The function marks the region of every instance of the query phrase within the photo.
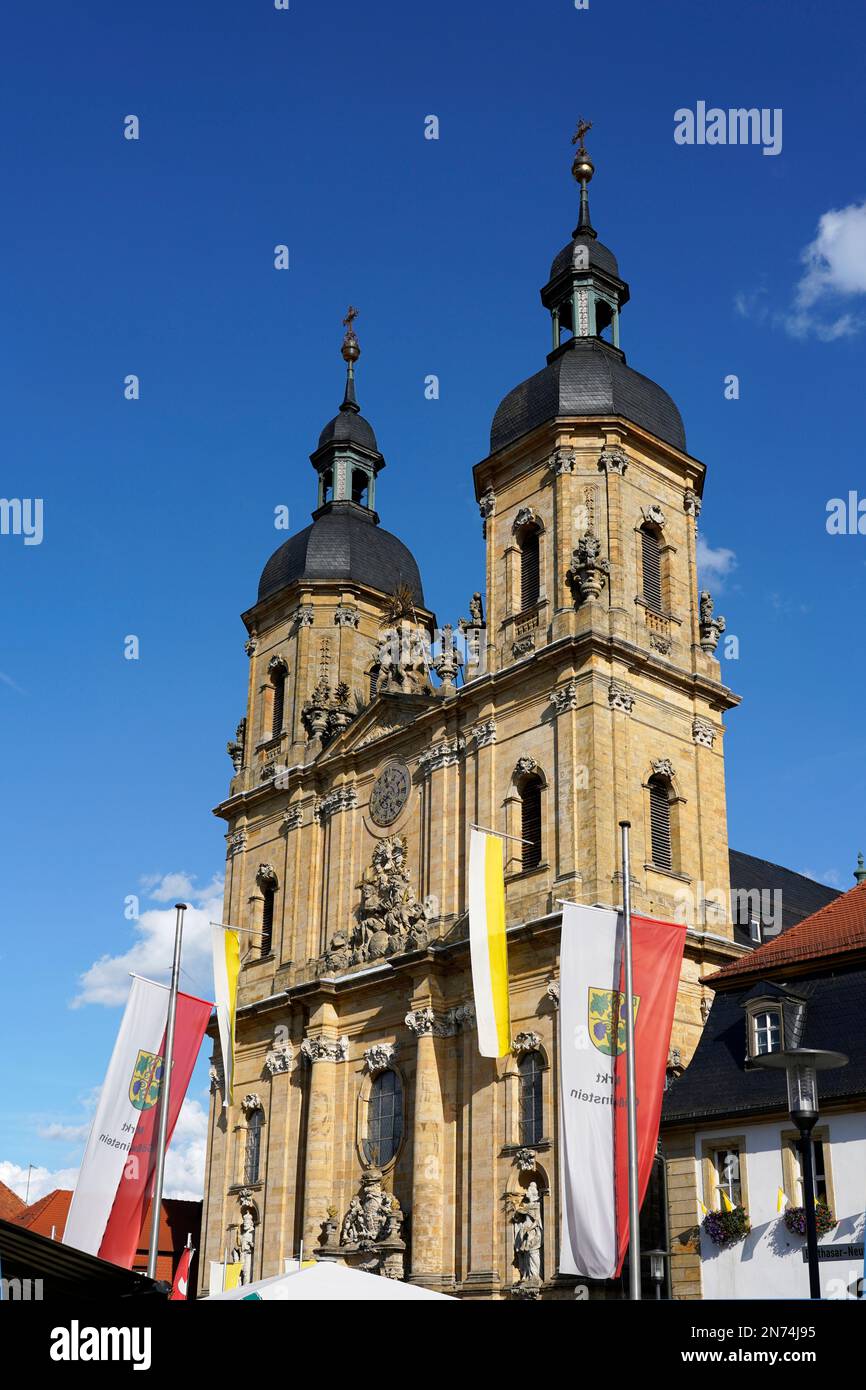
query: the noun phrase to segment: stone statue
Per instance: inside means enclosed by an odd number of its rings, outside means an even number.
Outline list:
[[[415,694],[428,694],[433,692],[429,677],[430,660],[429,638],[423,630],[415,626],[404,617],[395,623],[383,629],[377,645],[377,660],[379,671],[376,687],[378,693]]]
[[[372,856],[372,863],[360,885],[361,901],[356,913],[356,926],[347,941],[346,933],[339,931],[332,938],[322,963],[329,969],[342,969],[371,960],[376,960],[411,950],[425,948],[428,942],[427,918],[424,906],[419,902],[406,871],[406,844],[403,836],[391,836],[377,843]]]
[[[238,1243],[232,1254],[233,1262],[241,1264],[240,1281],[243,1285],[252,1281],[252,1267],[255,1238],[255,1222],[252,1210],[248,1207],[242,1211],[240,1231]]]
[[[402,1238],[403,1213],[398,1200],[393,1194],[384,1190],[382,1172],[375,1166],[366,1169],[361,1178],[360,1193],[352,1198],[342,1224],[339,1242],[339,1252],[342,1260],[351,1266],[392,1278],[402,1279],[405,1244]],[[324,1244],[320,1249],[325,1253]]]
[[[699,603],[699,628],[701,648],[711,655],[716,649],[720,635],[726,630],[726,620],[722,616],[714,617],[714,602],[709,591],[701,591]]]
[[[522,1200],[513,1213],[515,1261],[519,1272],[519,1284],[533,1287],[541,1284],[541,1254],[543,1242],[543,1226],[541,1214],[541,1201],[536,1182],[531,1181]]]
[[[608,560],[601,555],[601,542],[591,531],[587,531],[579,541],[572,554],[572,567],[567,571],[566,579],[572,591],[576,604],[591,599],[598,599],[609,575],[610,567]]]
[[[353,1196],[343,1221],[340,1238],[340,1245],[351,1245],[358,1244],[366,1237],[366,1224],[360,1196]]]

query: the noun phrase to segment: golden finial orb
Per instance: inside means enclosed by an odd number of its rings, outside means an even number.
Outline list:
[[[358,317],[359,311],[354,306],[350,305],[343,323],[346,330],[341,349],[341,355],[346,362],[351,364],[357,361],[361,352],[358,340],[354,330],[354,320]]]
[[[580,118],[578,124],[576,132],[572,139],[572,144],[578,146],[572,166],[572,173],[577,182],[585,184],[591,180],[594,173],[595,167],[585,147],[584,138],[592,127],[592,123]]]

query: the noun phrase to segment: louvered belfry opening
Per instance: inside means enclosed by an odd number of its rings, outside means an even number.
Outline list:
[[[270,954],[272,949],[275,893],[273,889],[265,889],[264,894],[262,917],[262,927],[260,945],[260,952],[263,957]]]
[[[659,613],[663,612],[662,602],[661,558],[659,537],[653,529],[644,526],[641,530],[642,554],[642,590],[644,600],[650,608]]]
[[[666,781],[661,776],[654,776],[649,780],[652,863],[657,867],[668,870],[672,870],[672,854],[670,800],[670,790]]]
[[[523,532],[520,541],[521,563],[521,582],[520,603],[521,611],[534,606],[538,601],[540,594],[540,553],[538,528],[530,527]]]
[[[541,816],[541,800],[542,786],[540,778],[534,777],[526,781],[521,790],[521,837],[524,842],[522,848],[522,867],[524,871],[534,869],[541,863],[542,855]]]
[[[286,674],[284,670],[278,670],[274,673],[273,680],[272,736],[276,737],[282,732],[284,715]]]

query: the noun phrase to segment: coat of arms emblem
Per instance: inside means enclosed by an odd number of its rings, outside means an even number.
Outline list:
[[[588,1028],[593,1044],[599,1051],[608,1056],[617,1056],[626,1051],[626,1022],[624,1014],[625,997],[622,992],[590,987],[588,993]],[[633,999],[634,1019],[636,1020],[640,998],[634,994]]]
[[[139,1050],[129,1086],[129,1098],[135,1108],[141,1112],[153,1107],[159,1098],[163,1069],[163,1060],[162,1056],[143,1050]]]

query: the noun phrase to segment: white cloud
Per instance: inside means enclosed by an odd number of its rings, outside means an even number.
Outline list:
[[[86,1138],[89,1130],[89,1123],[85,1122],[79,1125],[66,1124],[54,1122],[36,1127],[40,1138],[48,1140],[56,1140],[71,1143],[83,1142]]]
[[[176,914],[173,907],[146,909],[132,925],[137,937],[127,951],[115,956],[106,954],[93,963],[79,978],[79,992],[72,1001],[72,1008],[94,1003],[110,1007],[125,1003],[129,989],[129,974],[133,973],[164,982],[169,978],[173,951]],[[206,886],[196,889],[187,875],[174,873],[148,881],[147,893],[154,901],[163,902],[182,897],[189,903],[184,919],[181,987],[211,999],[212,979],[210,921],[221,921],[224,883],[217,876]],[[177,892],[181,882],[184,892]]]
[[[866,322],[862,314],[843,308],[837,314],[832,307],[834,301],[866,294],[866,202],[824,212],[819,220],[816,238],[800,254],[805,269],[795,291],[793,308],[782,320],[790,335],[798,338],[815,337],[825,342],[858,333]]]
[[[208,1114],[199,1101],[187,1098],[183,1102],[173,1138],[166,1155],[164,1197],[199,1201],[203,1194],[207,1134]],[[31,1204],[56,1189],[73,1189],[76,1183],[79,1165],[55,1169],[39,1166],[30,1170],[29,1200]],[[0,1180],[24,1199],[28,1189],[28,1169],[10,1161],[0,1161]],[[44,1127],[39,1133],[48,1138],[79,1139],[82,1147],[89,1131],[89,1123],[78,1126],[56,1124]],[[57,1133],[47,1133],[51,1128]]]
[[[700,582],[712,584],[721,589],[737,562],[735,552],[726,548],[713,548],[700,533],[697,540],[697,559]]]

